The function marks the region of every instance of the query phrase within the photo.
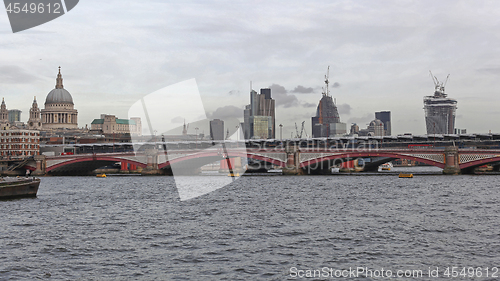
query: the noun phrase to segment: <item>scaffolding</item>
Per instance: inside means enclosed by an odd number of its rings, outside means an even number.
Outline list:
[[[437,134],[453,134],[455,126],[455,117],[457,106],[457,102],[455,99],[447,98],[445,91],[445,86],[449,76],[449,74],[445,82],[440,82],[431,72],[431,76],[435,85],[435,91],[433,96],[424,96],[424,106],[426,125],[427,133],[428,135]]]

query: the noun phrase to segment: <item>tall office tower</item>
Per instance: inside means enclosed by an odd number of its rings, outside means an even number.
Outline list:
[[[263,88],[260,91],[262,96],[263,94],[264,96],[264,98],[270,100],[271,98],[271,89],[269,88]]]
[[[369,135],[376,136],[384,136],[385,134],[384,124],[383,124],[381,120],[377,119],[371,121],[367,129],[368,129],[368,132],[372,134]]]
[[[360,130],[359,126],[355,123],[353,123],[351,127],[350,132],[351,135],[358,134]]]
[[[383,135],[390,136],[391,134],[391,112],[389,111],[382,111],[380,112],[375,112],[375,119],[377,119],[381,121],[383,123],[384,127],[385,134]]]
[[[258,116],[267,116],[268,122],[268,130],[270,130],[267,138],[274,139],[275,137],[275,100],[271,98],[271,89],[269,88],[264,88],[260,90],[261,94],[259,96],[259,105]]]
[[[326,88],[322,94],[322,97],[317,107],[316,116],[311,118],[312,126],[312,134],[313,138],[322,137],[326,137],[346,134],[346,124],[340,122],[340,117],[335,103],[332,97],[329,93],[329,87],[328,72],[325,76],[325,80]]]
[[[215,119],[210,121],[210,139],[213,140],[224,140],[224,121],[219,119]]]
[[[21,117],[21,115],[22,111],[17,109],[11,109],[13,110],[8,110],[8,118],[9,122],[13,124],[14,123],[20,121]]]
[[[453,134],[455,125],[455,115],[457,107],[457,102],[455,99],[447,98],[445,92],[445,88],[449,75],[444,83],[440,81],[431,73],[435,87],[435,91],[433,96],[424,96],[424,107],[426,124],[427,134]]]
[[[244,139],[250,139],[251,132],[250,127],[251,127],[250,123],[251,109],[251,105],[246,105],[244,111],[244,118],[243,127],[242,125]]]
[[[245,107],[244,114],[244,125],[243,130],[245,139],[271,139],[275,138],[275,100],[271,98],[271,89],[267,88],[261,90],[260,94],[251,89],[250,96],[250,104]]]

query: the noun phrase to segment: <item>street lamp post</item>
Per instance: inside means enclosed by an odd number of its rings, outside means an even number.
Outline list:
[[[280,139],[282,142],[282,134],[283,124],[279,124],[280,130]]]
[[[165,137],[162,133],[162,139],[163,149],[165,153],[167,150],[165,138]]]

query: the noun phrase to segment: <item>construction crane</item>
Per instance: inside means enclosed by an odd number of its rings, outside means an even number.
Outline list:
[[[443,90],[446,85],[448,80],[448,79],[450,75],[451,74],[448,74],[445,81],[443,85]]]
[[[439,91],[444,95],[445,87],[449,78],[450,74],[447,75],[445,82],[440,82],[437,78],[437,77],[433,75],[431,71],[429,70],[431,77],[432,78],[435,85],[435,89]]]
[[[302,123],[301,134],[302,137],[302,133],[305,133],[305,137],[308,138],[309,138],[309,137],[305,129],[305,121],[303,121]]]
[[[303,132],[304,134],[304,131],[307,139],[308,137],[307,132],[305,132],[305,127],[305,121],[303,121],[302,124],[300,132],[300,134],[298,128],[296,121],[295,124],[296,134],[296,138],[302,138]]]
[[[327,74],[325,76],[325,80],[326,88],[327,89],[323,88],[323,95],[325,96],[329,96],[329,65],[327,69]]]
[[[437,76],[436,78],[432,73],[431,70],[429,70],[431,78],[433,79],[433,82],[435,85],[436,88],[439,84],[439,80],[438,82]]]
[[[326,96],[329,96],[329,65],[327,69],[327,74],[325,76],[326,92]]]

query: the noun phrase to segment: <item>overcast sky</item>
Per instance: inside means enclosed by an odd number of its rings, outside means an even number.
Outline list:
[[[48,23],[19,33],[12,33],[6,12],[0,12],[0,96],[4,97],[8,108],[23,110],[22,121],[27,121],[29,108],[35,95],[42,109],[47,93],[54,88],[58,65],[62,67],[65,88],[72,94],[79,117],[79,126],[83,127],[102,113],[114,114],[126,119],[129,107],[142,97],[157,90],[195,77],[208,117],[239,114],[249,100],[250,80],[255,90],[271,86],[276,104],[276,124],[284,124],[284,136],[289,136],[303,120],[310,135],[311,120],[321,95],[325,73],[329,64],[332,97],[336,98],[342,122],[359,124],[362,129],[373,119],[375,111],[391,110],[393,134],[407,133],[425,134],[423,97],[433,94],[434,87],[429,70],[441,81],[451,74],[446,89],[448,96],[458,100],[456,127],[467,129],[469,133],[499,132],[500,108],[500,2],[496,1],[250,1],[105,1],[83,0],[67,14]]]

